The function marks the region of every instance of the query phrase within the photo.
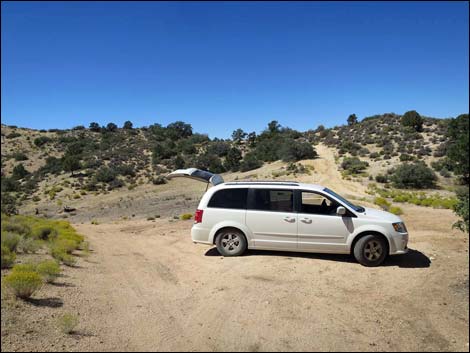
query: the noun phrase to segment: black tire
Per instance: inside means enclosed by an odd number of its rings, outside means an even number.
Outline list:
[[[225,257],[240,256],[246,251],[247,247],[247,243],[246,239],[244,235],[241,231],[231,228],[220,231],[216,238],[216,242],[217,249],[220,254]]]
[[[354,256],[357,261],[364,266],[371,267],[375,267],[381,265],[388,255],[388,244],[386,240],[381,236],[372,234],[361,237],[356,243],[353,250]]]

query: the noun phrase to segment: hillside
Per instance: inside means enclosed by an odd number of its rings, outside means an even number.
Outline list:
[[[365,192],[377,182],[388,182],[387,173],[391,173],[391,168],[404,163],[422,161],[436,172],[437,177],[433,193],[450,198],[456,179],[448,166],[445,155],[448,142],[447,127],[449,120],[423,117],[420,129],[403,125],[401,116],[394,114],[384,114],[366,118],[359,122],[353,119],[346,125],[326,129],[322,126],[302,133],[282,126],[276,121],[270,122],[266,130],[258,135],[238,130],[228,140],[210,139],[206,135],[193,132],[190,124],[176,122],[165,127],[157,124],[135,129],[129,121],[121,129],[112,123],[102,127],[92,122],[89,128],[78,126],[69,130],[36,130],[2,125],[2,209],[19,209],[20,213],[40,213],[52,217],[76,217],[83,221],[101,217],[148,217],[163,214],[170,215],[192,209],[206,186],[197,185],[182,192],[175,190],[176,180],[167,185],[164,175],[177,168],[196,167],[223,174],[225,179],[290,179],[321,183],[351,194],[351,190],[360,189],[356,197],[363,197]],[[64,205],[78,210],[69,214],[63,214]],[[341,185],[347,181],[356,182],[346,187]],[[95,212],[83,212],[91,208]],[[171,211],[167,204],[174,206]]]

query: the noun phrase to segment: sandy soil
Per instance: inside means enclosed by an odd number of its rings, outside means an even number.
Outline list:
[[[43,328],[35,326],[31,339],[2,331],[2,350],[62,350],[137,351],[194,350],[198,351],[243,350],[370,350],[414,350],[439,351],[468,350],[468,238],[462,234],[451,230],[449,222],[453,217],[450,211],[407,207],[405,219],[411,231],[411,252],[407,255],[389,258],[383,267],[365,268],[356,263],[349,256],[252,251],[239,258],[221,258],[213,247],[192,244],[189,233],[192,221],[175,221],[168,219],[153,221],[136,220],[96,225],[76,225],[93,245],[92,256],[81,260],[78,268],[69,269],[64,284],[71,287],[45,287],[37,296],[38,305],[33,308],[43,313]],[[80,314],[80,325],[75,335],[65,337],[52,329],[54,316],[67,309]],[[62,295],[61,305],[54,305],[54,299]]]

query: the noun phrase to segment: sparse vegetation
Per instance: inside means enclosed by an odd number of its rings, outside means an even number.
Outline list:
[[[40,275],[36,272],[32,271],[13,271],[5,277],[4,280],[6,287],[13,291],[14,295],[19,298],[24,299],[28,299],[37,291],[41,288],[43,284],[43,280]]]
[[[78,326],[79,322],[78,316],[75,315],[70,313],[65,313],[58,318],[57,323],[58,327],[61,332],[65,334],[69,334],[73,333],[77,326]]]
[[[2,269],[9,268],[12,266],[15,261],[16,257],[16,255],[14,252],[10,251],[8,247],[3,245],[1,245],[1,267]]]
[[[51,260],[47,260],[40,263],[36,266],[36,270],[42,277],[47,283],[53,283],[59,275],[60,275],[61,271],[59,264],[55,261]]]

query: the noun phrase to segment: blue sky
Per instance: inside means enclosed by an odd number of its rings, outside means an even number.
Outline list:
[[[302,130],[345,123],[349,114],[354,113],[360,118],[383,112],[401,113],[413,109],[427,116],[450,117],[469,111],[469,6],[467,2],[366,2],[170,2],[4,2],[1,6],[1,115],[3,123],[34,128],[67,128],[96,121],[103,125],[113,121],[119,125],[129,119],[137,126],[181,120],[191,123],[195,131],[207,133],[212,137],[228,137],[238,126],[249,132],[262,130],[270,120],[278,120],[282,125]]]

